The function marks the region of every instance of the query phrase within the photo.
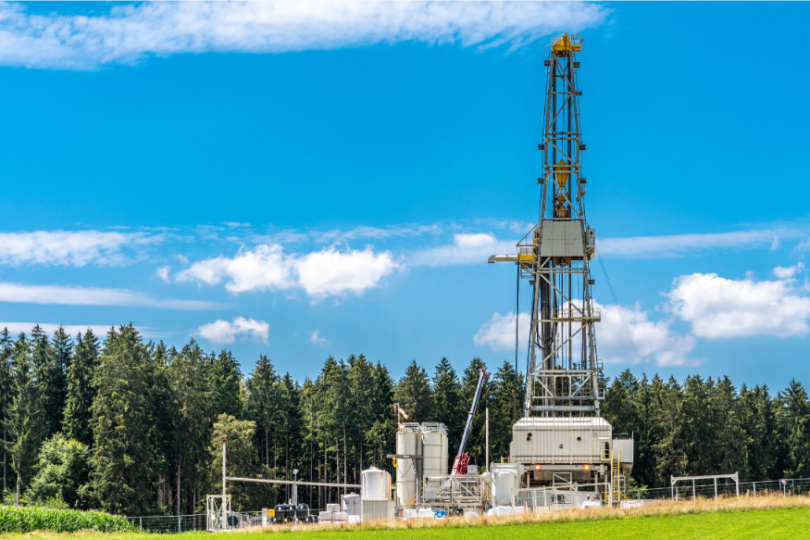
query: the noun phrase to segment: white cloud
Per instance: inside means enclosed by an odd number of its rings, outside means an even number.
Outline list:
[[[602,321],[595,325],[599,358],[609,363],[633,363],[637,362],[633,348],[633,343],[642,361],[652,361],[658,365],[697,365],[697,361],[687,357],[695,345],[695,338],[689,335],[681,335],[671,330],[667,321],[651,321],[647,313],[635,305],[631,308],[613,305],[604,306],[594,305],[602,310]],[[476,346],[487,346],[495,352],[514,350],[515,344],[515,314],[510,312],[505,315],[495,313],[491,319],[480,327],[473,338]],[[530,325],[530,314],[525,312],[519,315],[519,347],[525,353]]]
[[[810,329],[808,322],[810,315],[810,297],[803,296],[795,286],[793,279],[769,281],[756,281],[750,276],[740,280],[725,279],[713,273],[707,274],[696,273],[676,278],[668,295],[670,303],[669,307],[675,315],[690,323],[695,336],[711,339],[770,335],[782,338],[806,334]]]
[[[51,285],[33,285],[5,282],[0,282],[0,302],[66,305],[101,306],[125,306],[180,310],[200,310],[217,309],[222,307],[220,303],[204,301],[173,299],[157,299],[142,293],[123,289]]]
[[[148,246],[160,243],[165,239],[164,235],[149,235],[142,233],[103,232],[90,230],[91,231],[45,231],[0,233],[0,264],[14,266],[35,264],[44,265],[82,267],[89,264],[95,264],[101,266],[120,266],[131,262],[132,258],[126,253],[127,249],[135,250],[136,254]]]
[[[310,337],[310,342],[315,345],[320,346],[324,346],[328,343],[327,339],[319,336],[319,331],[314,331]]]
[[[178,273],[176,280],[180,282],[194,281],[210,285],[216,285],[227,279],[225,287],[228,291],[236,293],[254,290],[272,290],[285,289],[292,286],[291,267],[289,258],[284,254],[281,245],[261,245],[251,250],[241,250],[233,259],[221,256],[196,262],[189,268]]]
[[[632,308],[615,305],[603,305],[601,322],[595,325],[599,358],[608,363],[637,363],[636,351],[641,361],[651,361],[660,366],[683,365],[698,365],[698,361],[687,357],[697,343],[693,335],[681,335],[671,329],[669,320],[650,321],[648,313],[635,304]]]
[[[224,281],[226,289],[234,293],[251,291],[292,289],[296,287],[303,288],[310,297],[319,298],[352,292],[358,294],[367,289],[379,286],[382,279],[399,267],[389,252],[375,253],[368,247],[361,251],[357,250],[340,251],[335,246],[304,255],[285,254],[281,245],[259,245],[252,250],[242,250],[233,258],[221,256],[197,262],[177,275],[176,281],[193,281],[210,285],[216,285]]]
[[[771,246],[777,241],[780,235],[793,236],[795,232],[786,230],[782,231],[772,230],[752,230],[746,231],[719,233],[629,237],[630,238],[608,238],[597,241],[597,248],[601,255],[616,257],[639,258],[666,258],[679,257],[693,252],[714,249],[747,249]]]
[[[411,255],[410,262],[415,266],[425,266],[438,267],[455,265],[478,264],[486,264],[489,256],[499,254],[516,254],[516,241],[506,241],[498,240],[492,233],[463,233],[454,235],[452,244],[429,248],[415,252]]]
[[[305,2],[251,2],[237,3],[211,2],[147,3],[112,7],[106,15],[83,16],[33,15],[21,4],[0,3],[0,64],[33,68],[91,69],[103,64],[136,62],[150,56],[164,56],[181,53],[226,52],[269,53],[329,49],[411,41],[433,44],[455,44],[485,48],[505,44],[515,48],[552,33],[582,29],[600,24],[606,16],[605,8],[593,3],[522,2],[506,3],[309,1]]]
[[[264,321],[258,321],[254,319],[247,319],[243,317],[237,317],[231,322],[224,320],[216,320],[215,322],[202,325],[197,329],[198,335],[207,340],[217,344],[226,344],[233,343],[237,336],[244,335],[250,337],[255,340],[267,343],[269,334],[269,324]]]
[[[301,257],[295,261],[299,285],[311,296],[317,298],[332,295],[339,295],[349,292],[359,294],[366,289],[379,286],[381,280],[400,266],[394,261],[390,251],[376,254],[368,247],[361,251],[356,250],[340,251],[333,247]]]
[[[161,266],[155,270],[155,275],[163,281],[163,282],[167,283],[170,281],[169,274],[172,266]]]
[[[780,279],[786,279],[793,278],[795,275],[804,271],[805,267],[803,263],[800,262],[795,265],[788,267],[784,267],[778,266],[773,269],[774,276]]]
[[[474,336],[473,340],[475,345],[479,347],[487,346],[492,350],[497,352],[502,351],[514,350],[515,346],[515,335],[516,317],[514,313],[510,312],[505,315],[495,313],[489,321],[480,327]],[[523,340],[527,340],[530,326],[530,317],[528,313],[520,313],[517,319],[519,329],[518,344],[524,351],[527,343]]]

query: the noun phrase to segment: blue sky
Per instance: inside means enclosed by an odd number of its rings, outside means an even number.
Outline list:
[[[810,47],[802,37],[810,8],[802,3],[438,4],[274,4],[58,4],[0,5],[0,181],[0,324],[18,331],[32,323],[103,327],[132,321],[149,337],[180,345],[193,336],[208,350],[230,348],[248,373],[259,354],[267,354],[282,372],[314,377],[327,355],[363,354],[387,364],[397,378],[412,358],[431,369],[445,355],[460,369],[475,355],[493,365],[514,357],[515,272],[511,267],[486,265],[487,255],[509,249],[537,217],[544,72],[550,34],[577,30],[585,37],[580,69],[588,215],[618,300],[616,306],[599,264],[594,264],[595,295],[606,311],[597,339],[609,376],[629,367],[636,373],[728,375],[736,382],[783,388],[793,376],[806,382],[810,297],[803,260],[810,247],[806,87],[810,86]],[[528,285],[523,282],[521,312],[528,304]],[[624,323],[642,358],[637,364]]]

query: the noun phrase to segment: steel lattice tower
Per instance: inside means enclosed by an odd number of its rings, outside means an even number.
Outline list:
[[[548,70],[544,119],[544,138],[539,147],[544,157],[543,177],[538,179],[542,191],[539,222],[517,245],[517,254],[492,256],[489,262],[513,262],[519,266],[520,277],[529,280],[533,290],[524,409],[524,416],[599,415],[604,392],[599,381],[601,367],[597,358],[594,325],[602,317],[592,302],[589,263],[595,253],[595,234],[586,221],[584,200],[586,180],[582,175],[581,152],[586,148],[581,139],[577,70],[579,66],[574,53],[581,51],[581,37],[564,35],[553,39],[549,58],[544,63]]]

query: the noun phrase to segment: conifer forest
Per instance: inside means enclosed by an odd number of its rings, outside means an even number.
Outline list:
[[[0,404],[2,427],[3,500],[7,503],[44,504],[83,509],[94,508],[125,515],[189,514],[204,511],[206,495],[221,490],[221,438],[227,435],[229,476],[292,479],[295,468],[301,481],[359,483],[360,471],[371,466],[392,469],[385,455],[394,452],[396,424],[393,403],[399,403],[413,421],[440,421],[448,426],[450,454],[454,456],[482,366],[490,373],[467,446],[473,463],[485,463],[484,408],[489,408],[491,461],[508,458],[512,423],[522,415],[523,383],[511,360],[488,366],[475,357],[460,374],[445,357],[427,368],[413,360],[400,380],[395,380],[384,364],[357,354],[344,359],[326,358],[320,372],[299,382],[265,356],[240,362],[227,351],[208,353],[193,340],[180,349],[144,340],[132,325],[112,328],[106,336],[95,336],[91,330],[71,337],[61,328],[49,336],[38,327],[18,336],[0,332]],[[635,466],[628,488],[669,486],[669,475],[714,474],[739,471],[742,480],[810,477],[810,404],[805,388],[796,380],[779,392],[763,386],[736,386],[726,377],[715,380],[694,375],[683,381],[635,375],[628,369],[607,383],[603,413],[617,433],[632,433],[635,440]],[[257,510],[291,498],[290,486],[228,483],[234,509]],[[299,501],[318,509],[337,499],[336,489],[299,487]]]

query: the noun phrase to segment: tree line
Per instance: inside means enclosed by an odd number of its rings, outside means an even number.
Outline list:
[[[447,424],[451,458],[455,454],[483,363],[475,357],[460,374],[443,357],[430,373],[413,360],[397,382],[384,365],[357,354],[344,359],[327,358],[316,378],[299,381],[279,372],[267,356],[260,356],[246,377],[230,351],[206,353],[193,339],[181,349],[143,340],[132,324],[111,329],[102,341],[89,330],[73,339],[60,327],[49,337],[39,326],[14,338],[7,330],[0,331],[0,401],[3,461],[3,494],[4,502],[99,509],[129,515],[197,513],[205,510],[205,495],[221,492],[222,436],[227,438],[229,476],[292,480],[295,469],[299,480],[332,483],[360,483],[360,471],[372,465],[392,471],[386,455],[394,452],[396,425],[393,403],[399,403],[412,420]],[[609,385],[603,411],[616,432],[633,433],[637,446],[631,486],[667,486],[670,474],[707,474],[739,470],[745,479],[810,476],[810,440],[808,395],[797,381],[773,398],[765,387],[735,389],[727,377],[716,382],[695,376],[683,382],[639,379],[626,370]],[[490,409],[490,461],[508,460],[512,424],[522,415],[523,379],[506,360],[487,379],[467,447],[472,463],[485,463],[484,408]],[[229,482],[234,508],[254,510],[291,499],[291,486]],[[337,489],[300,487],[299,500],[319,509],[337,500]]]
[[[413,361],[400,381],[395,381],[385,366],[359,355],[342,360],[327,357],[318,376],[300,383],[287,374],[281,375],[266,356],[261,356],[245,378],[231,352],[207,353],[193,340],[179,349],[161,343],[145,342],[132,325],[111,328],[102,341],[89,330],[73,339],[60,327],[49,337],[39,326],[14,338],[7,330],[0,331],[0,406],[2,411],[3,493],[4,502],[99,509],[129,515],[196,513],[205,510],[205,495],[221,492],[221,438],[227,436],[229,476],[292,479],[295,468],[301,481],[359,484],[361,471],[373,465],[392,471],[387,455],[395,451],[396,418],[393,405],[397,401],[413,421],[439,421],[448,425],[451,450],[456,448],[483,362],[475,358],[459,377],[447,359],[440,360],[432,377]],[[492,456],[508,456],[509,428],[517,416],[523,387],[510,364],[505,362],[488,384],[483,403],[490,407]],[[256,509],[291,499],[291,487],[229,482],[234,508]],[[299,488],[299,500],[319,509],[337,499],[337,490]],[[474,463],[484,461],[483,415],[478,415],[469,447]]]

